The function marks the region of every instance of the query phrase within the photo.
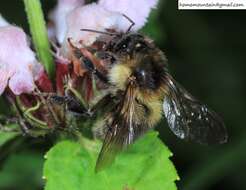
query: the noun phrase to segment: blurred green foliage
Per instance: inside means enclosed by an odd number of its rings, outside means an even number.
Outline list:
[[[12,139],[18,135],[18,133],[14,132],[1,132],[0,130],[0,146],[1,146],[11,139]]]
[[[12,154],[5,163],[1,170],[0,171],[0,189],[16,189],[21,190],[19,189],[27,190],[40,189],[43,185],[42,174],[43,160],[44,162],[43,155],[40,153],[36,153],[29,151],[20,153]]]
[[[246,11],[181,11],[177,10],[177,2],[172,0],[165,0],[152,15],[152,19],[146,26],[143,32],[153,38],[158,46],[164,51],[168,58],[171,72],[177,80],[189,90],[194,95],[213,108],[224,118],[229,134],[229,141],[226,145],[218,146],[203,146],[182,141],[176,138],[169,130],[164,120],[156,129],[159,130],[161,137],[170,148],[174,154],[172,158],[181,178],[180,182],[178,183],[179,189],[214,190],[222,189],[227,190],[246,189],[246,176],[245,172],[246,164],[245,146],[246,132],[245,124],[246,104],[245,98],[246,94],[245,76],[246,66],[246,41],[245,37],[246,31],[246,26],[244,23],[246,16]],[[40,165],[31,163],[31,158],[37,156],[36,152],[43,152],[49,149],[50,143],[50,139],[42,140],[38,139],[39,146],[32,148],[25,143],[20,145],[30,150],[35,149],[35,152],[30,151],[26,159],[20,163],[17,158],[14,159],[10,156],[5,159],[1,160],[0,167],[0,179],[6,179],[3,175],[8,175],[8,179],[14,180],[8,184],[19,183],[19,189],[26,189],[31,188],[25,186],[27,182],[33,185],[31,189],[37,189],[42,187],[40,180],[41,174],[39,173],[39,180],[35,180],[31,172],[25,180],[19,182],[19,173],[27,171],[35,172],[41,172]],[[18,0],[11,1],[2,1],[0,8],[0,12],[11,22],[24,27],[25,31],[29,31],[22,2]],[[43,7],[46,13],[54,6],[55,1],[47,0],[43,0]],[[17,172],[12,172],[8,169],[8,165],[19,167],[24,167]],[[0,185],[0,189],[6,189],[12,187]],[[4,112],[6,107],[1,104],[0,108]],[[28,163],[33,166],[28,169],[28,164],[23,163]],[[27,154],[25,152],[20,151],[20,154]],[[38,157],[42,160],[41,153]],[[0,180],[0,183],[7,183]]]

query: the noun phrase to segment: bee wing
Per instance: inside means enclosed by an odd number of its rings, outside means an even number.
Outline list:
[[[169,94],[165,97],[164,101],[163,106],[164,113],[170,128],[179,138],[197,142],[203,144],[221,144],[227,142],[227,132],[224,124],[221,118],[213,111],[196,99],[189,93],[179,84],[170,76],[168,78]]]
[[[96,167],[96,171],[99,171],[104,168],[110,165],[114,160],[116,155],[123,149],[133,142],[144,130],[134,119],[134,111],[135,107],[134,106],[135,96],[129,91],[126,95],[116,107],[115,112],[113,112],[111,116],[106,120],[106,126],[107,130],[106,135],[104,139],[103,145],[97,160]]]
[[[96,171],[100,171],[101,169],[109,166],[114,160],[116,155],[125,147],[133,142],[134,134],[129,129],[134,127],[129,123],[124,121],[123,122],[124,118],[120,119],[121,118],[117,118],[120,120],[115,121],[109,128],[106,134],[101,151],[100,152],[96,165]]]

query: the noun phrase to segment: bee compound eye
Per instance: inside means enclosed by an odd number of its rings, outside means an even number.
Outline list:
[[[152,74],[148,70],[140,68],[141,69],[137,69],[134,73],[135,78],[136,76],[136,81],[139,86],[140,87],[148,89],[155,89],[156,86],[155,81]]]
[[[140,48],[142,45],[139,43],[138,42],[135,46],[135,48]]]
[[[134,73],[134,75],[137,81],[139,81],[139,83],[144,83],[145,80],[146,82],[146,72],[142,69],[137,69]]]
[[[122,46],[123,49],[126,49],[127,47],[126,43],[125,45],[124,43]]]
[[[121,51],[125,52],[128,51],[128,48],[126,44],[123,44],[121,47]]]

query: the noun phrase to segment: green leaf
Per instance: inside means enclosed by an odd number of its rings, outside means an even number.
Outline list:
[[[95,165],[98,154],[101,147],[101,144],[97,142],[88,140],[82,145],[72,141],[63,141],[54,146],[46,155],[47,159],[44,166],[44,176],[46,180],[46,185],[45,190],[53,190],[57,189],[62,190],[129,190],[173,190],[177,189],[175,183],[178,178],[175,168],[169,159],[171,152],[162,143],[157,137],[158,133],[156,132],[150,132],[139,139],[125,151],[119,154],[112,165],[102,171],[95,173]]]
[[[1,146],[8,141],[14,138],[20,134],[16,132],[1,132],[0,130],[0,146]]]

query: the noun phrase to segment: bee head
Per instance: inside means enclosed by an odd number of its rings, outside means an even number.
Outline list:
[[[138,33],[128,33],[120,35],[114,37],[111,41],[106,48],[107,50],[117,54],[119,56],[125,56],[127,55],[132,56],[136,53],[145,51],[149,47],[149,43],[146,40],[144,36]]]
[[[163,80],[167,68],[166,61],[164,54],[149,40],[144,36],[138,33],[128,33],[116,36],[112,39],[107,48],[106,51],[109,51],[115,55],[117,60],[118,60],[118,64],[114,65],[110,72],[110,76],[111,80],[114,84],[119,84],[118,86],[123,89],[130,83],[134,83],[139,89],[145,91],[153,90],[157,90],[160,86]]]
[[[112,65],[114,66],[110,69],[109,76],[111,83],[119,87],[119,89],[125,90],[124,89],[129,85],[127,84],[132,84],[140,90],[143,91],[154,91],[159,89],[163,82],[163,80],[166,74],[165,63],[163,58],[164,57],[153,54],[144,54],[140,53],[142,54],[136,54],[133,59],[126,59],[122,61],[118,64]]]

